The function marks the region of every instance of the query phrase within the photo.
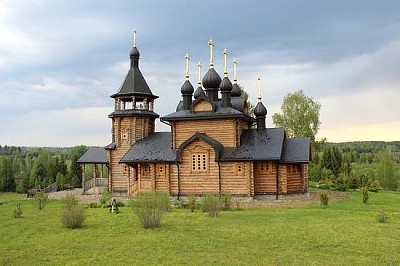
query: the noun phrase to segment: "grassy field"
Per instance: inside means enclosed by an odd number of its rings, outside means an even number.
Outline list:
[[[61,201],[50,201],[42,211],[35,208],[23,195],[9,194],[0,194],[0,265],[171,265],[175,264],[196,265],[378,265],[400,265],[400,194],[387,192],[371,193],[369,203],[363,205],[360,192],[350,192],[345,200],[330,203],[327,209],[323,209],[317,204],[290,207],[266,208],[257,208],[223,212],[215,219],[208,217],[200,211],[192,213],[184,209],[174,209],[166,215],[161,228],[153,230],[143,229],[129,207],[121,208],[121,214],[110,214],[107,209],[95,208],[86,208],[88,217],[83,228],[74,230],[63,228],[59,216],[62,206]],[[377,223],[376,218],[380,204],[384,205],[386,212],[391,218],[390,223]],[[21,203],[24,217],[20,219],[13,218],[12,214],[17,203]]]

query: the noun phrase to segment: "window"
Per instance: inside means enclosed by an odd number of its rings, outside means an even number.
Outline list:
[[[195,153],[197,154],[192,154],[191,163],[193,172],[206,172],[208,167],[208,159],[207,154],[203,153]]]
[[[159,166],[159,172],[162,173],[163,173],[163,166]]]

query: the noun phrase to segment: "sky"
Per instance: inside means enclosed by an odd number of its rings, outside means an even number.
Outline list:
[[[133,44],[133,29],[137,30],[137,41],[140,54],[140,68],[153,93],[159,96],[155,103],[155,110],[161,117],[174,112],[180,96],[180,88],[184,81],[186,52],[191,56],[190,79],[195,88],[197,83],[197,62],[202,61],[204,74],[207,70],[209,59],[208,39],[214,39],[215,70],[223,76],[223,49],[227,48],[229,77],[232,81],[233,57],[238,60],[238,82],[249,92],[251,101],[257,103],[257,76],[261,75],[263,103],[268,108],[267,127],[274,127],[271,114],[279,112],[284,97],[289,93],[300,90],[321,104],[320,117],[321,123],[318,137],[334,142],[376,140],[391,141],[400,140],[400,1],[348,0],[322,1],[318,0],[266,1],[252,0],[240,1],[228,0],[130,1],[76,0],[60,1],[48,0],[14,1],[0,0],[0,145],[29,146],[63,146],[86,145],[105,146],[111,142],[111,120],[107,115],[113,111],[114,101],[109,96],[117,92],[129,68],[129,53]],[[168,127],[158,121],[156,131],[169,131]]]

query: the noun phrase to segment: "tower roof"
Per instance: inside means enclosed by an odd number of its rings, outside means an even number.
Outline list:
[[[148,85],[139,68],[139,58],[140,54],[137,48],[136,43],[136,31],[134,31],[134,44],[132,50],[130,51],[130,55],[131,65],[129,70],[122,84],[117,93],[110,96],[113,98],[131,96],[142,96],[147,97],[155,99],[159,97],[153,94]]]

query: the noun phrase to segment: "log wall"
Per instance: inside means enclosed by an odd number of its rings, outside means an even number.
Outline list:
[[[276,163],[270,162],[255,162],[254,165],[254,190],[255,194],[271,194],[276,193],[276,173],[277,175],[276,168]]]
[[[185,141],[198,132],[203,133],[221,143],[225,147],[236,147],[237,142],[236,129],[236,120],[231,118],[229,119],[222,119],[206,120],[182,121],[177,121],[173,123],[173,147],[178,148]]]

